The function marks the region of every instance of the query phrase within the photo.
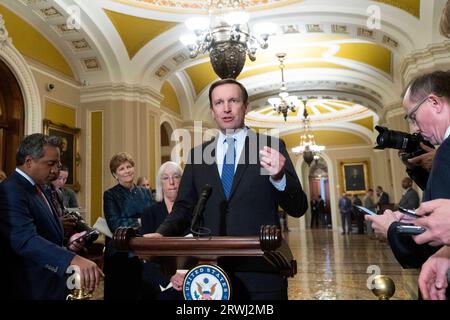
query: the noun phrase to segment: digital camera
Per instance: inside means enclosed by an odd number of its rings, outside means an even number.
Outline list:
[[[403,161],[421,155],[427,152],[420,147],[421,142],[430,147],[433,148],[435,147],[428,141],[424,139],[422,135],[417,133],[411,134],[394,130],[390,130],[386,127],[379,126],[375,126],[375,128],[379,133],[376,139],[377,147],[376,145],[375,149],[380,149],[391,148],[401,150],[405,153],[401,156]]]

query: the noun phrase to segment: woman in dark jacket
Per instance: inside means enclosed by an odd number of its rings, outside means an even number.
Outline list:
[[[135,162],[129,154],[122,152],[113,156],[110,162],[110,170],[114,178],[118,181],[117,185],[105,191],[103,197],[105,218],[112,233],[119,227],[127,227],[140,228],[140,219],[144,209],[152,206],[152,200],[150,190],[134,185]],[[142,294],[142,285],[141,278],[142,268],[138,257],[131,253],[123,252],[118,252],[113,248],[111,240],[106,242],[104,272],[105,276],[104,285],[104,300],[133,299],[140,299]]]
[[[156,202],[152,207],[146,209],[142,216],[142,225],[141,232],[144,236],[148,233],[154,233],[159,226],[171,212],[174,203],[177,196],[180,181],[182,174],[182,170],[179,165],[173,162],[164,162],[158,171],[156,182],[156,194],[155,198]],[[175,271],[174,259],[165,258],[157,258],[151,261],[145,261],[143,264],[143,275],[144,299],[177,299],[181,298],[181,294],[176,290],[171,289],[161,293],[161,287],[165,288],[170,282],[170,277],[166,275],[168,270]],[[172,283],[175,289],[181,289],[180,284],[183,279],[183,275],[177,274],[173,276]]]

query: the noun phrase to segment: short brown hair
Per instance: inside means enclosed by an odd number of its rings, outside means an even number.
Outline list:
[[[450,98],[450,71],[435,71],[419,76],[412,80],[407,88],[409,88],[409,97],[412,102],[417,101],[425,97],[430,94],[433,94],[442,97]]]
[[[245,87],[239,82],[234,79],[230,78],[225,78],[227,79],[222,79],[212,83],[209,89],[209,98],[210,108],[212,108],[212,91],[217,87],[221,85],[228,84],[234,84],[240,87],[242,95],[243,103],[246,104],[248,103],[248,93]]]
[[[135,163],[131,155],[125,152],[121,152],[114,155],[113,156],[110,161],[110,168],[111,174],[113,174],[114,175],[118,167],[123,164],[123,163],[128,161],[134,168],[135,164]]]

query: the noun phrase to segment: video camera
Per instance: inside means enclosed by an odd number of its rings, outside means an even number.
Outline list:
[[[375,149],[380,149],[391,148],[401,150],[405,152],[401,156],[403,161],[426,153],[427,152],[420,147],[421,142],[430,147],[433,148],[435,147],[428,141],[424,139],[422,135],[417,133],[411,134],[394,130],[390,130],[386,127],[379,126],[375,126],[375,128],[379,133],[376,139],[377,147],[376,145]]]
[[[75,218],[75,222],[76,224],[74,228],[75,233],[79,233],[85,231],[86,231],[86,235],[84,238],[87,245],[89,245],[93,243],[98,237],[100,233],[99,231],[94,228],[90,227],[85,221],[79,212],[75,211],[67,210],[66,208],[65,215]]]

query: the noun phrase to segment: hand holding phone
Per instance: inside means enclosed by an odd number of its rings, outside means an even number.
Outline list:
[[[414,218],[419,218],[422,216],[417,215],[415,212],[415,210],[408,209],[401,207],[399,207],[398,210],[402,213]]]
[[[100,234],[99,231],[93,228],[91,229],[81,236],[75,239],[70,242],[69,242],[68,246],[69,246],[75,243],[81,243],[86,240],[90,239],[92,237],[97,236]]]
[[[362,206],[356,205],[355,204],[355,208],[359,211],[358,212],[363,214],[366,215],[366,214],[369,215],[376,215],[374,216],[378,215],[374,212]]]
[[[404,234],[417,235],[422,233],[426,231],[427,230],[423,227],[410,224],[401,224],[403,225],[398,225],[396,228],[396,232],[400,234]]]

